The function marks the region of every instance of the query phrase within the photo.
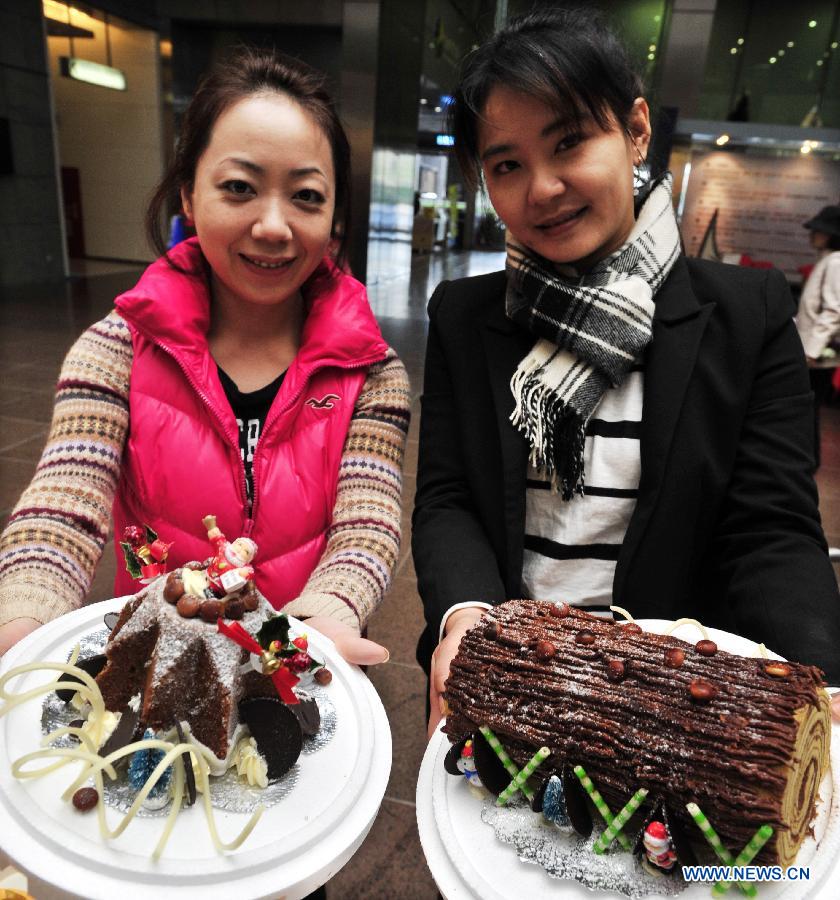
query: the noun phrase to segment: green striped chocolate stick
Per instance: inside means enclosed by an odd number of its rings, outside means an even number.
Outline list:
[[[748,865],[767,842],[773,834],[773,828],[768,824],[764,824],[754,834],[733,863],[735,867]],[[721,895],[727,892],[731,886],[731,882],[717,883],[713,889],[713,894],[717,895]],[[753,887],[753,885],[747,885]]]
[[[542,746],[526,764],[524,768],[515,776],[513,780],[503,792],[498,797],[496,801],[496,805],[501,806],[505,805],[514,795],[524,788],[526,781],[550,754],[550,749]]]
[[[614,818],[611,811],[606,803],[582,766],[576,765],[573,770],[583,786],[605,822],[607,826],[611,825]],[[629,852],[631,848],[629,840],[622,832],[617,835],[621,847]]]
[[[648,789],[642,788],[636,792],[614,818],[594,844],[593,849],[596,854],[603,854],[615,838],[620,834],[623,827],[640,806],[648,794]]]
[[[519,770],[507,753],[499,740],[488,726],[483,725],[478,728],[500,760],[508,773],[514,778],[519,774]],[[533,791],[525,784],[521,790],[525,797],[530,801],[533,799]]]
[[[720,860],[727,866],[734,866],[734,860],[728,849],[724,846],[703,812],[699,808],[696,803],[691,802],[686,804],[686,808],[697,826]],[[738,887],[746,896],[753,897],[758,893],[755,885],[739,882]],[[713,888],[713,894],[717,893],[722,884],[717,882]]]

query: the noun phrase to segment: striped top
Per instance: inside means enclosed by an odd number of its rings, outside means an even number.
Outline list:
[[[120,475],[122,454],[129,428],[129,384],[133,359],[132,335],[123,319],[115,311],[82,333],[64,361],[59,378],[50,434],[33,478],[16,505],[0,539],[0,625],[22,616],[45,622],[83,605],[110,529],[112,505]],[[340,463],[335,506],[325,551],[300,596],[285,606],[284,611],[299,617],[330,615],[357,629],[364,626],[388,587],[399,549],[401,518],[401,468],[411,404],[406,370],[392,349],[384,360],[371,366],[355,407]]]
[[[636,504],[641,471],[640,440],[643,400],[643,367],[637,363],[619,386],[606,392],[587,423],[584,453],[584,493],[564,502],[543,473],[529,467],[526,494],[526,519],[522,583],[525,596],[537,599],[563,601],[585,607],[592,612],[607,612],[613,601],[612,592],[615,569],[620,549]]]

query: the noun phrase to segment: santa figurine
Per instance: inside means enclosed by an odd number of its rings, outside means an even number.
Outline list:
[[[643,834],[643,843],[647,860],[651,864],[666,872],[672,870],[677,860],[676,854],[664,823],[654,820],[647,825]]]
[[[230,543],[217,525],[215,516],[209,515],[203,518],[203,523],[207,529],[208,538],[215,547],[216,554],[206,569],[206,575],[210,588],[216,596],[223,597],[244,587],[254,576],[254,569],[250,564],[257,552],[257,544],[247,537],[240,537]]]
[[[463,748],[459,759],[456,764],[458,769],[462,772],[464,776],[471,788],[482,788],[483,785],[477,772],[474,757],[474,746],[472,740],[467,740]]]

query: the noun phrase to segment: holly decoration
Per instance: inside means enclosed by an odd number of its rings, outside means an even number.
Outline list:
[[[147,525],[142,526],[127,526],[123,532],[123,538],[120,543],[128,572],[135,579],[156,577],[164,572],[166,568],[166,561],[171,543],[160,540],[157,533]]]
[[[280,662],[281,666],[296,674],[314,671],[323,667],[323,663],[313,658],[308,652],[309,648],[307,635],[301,635],[290,640],[290,627],[288,617],[282,613],[272,617],[264,622],[256,636],[258,642],[263,649],[274,655]]]

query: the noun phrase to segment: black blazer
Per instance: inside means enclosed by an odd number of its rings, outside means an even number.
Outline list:
[[[646,350],[639,497],[617,561],[613,598],[635,616],[671,619],[688,616],[761,642],[791,659],[820,665],[832,683],[840,684],[840,598],[821,527],[813,478],[812,398],[802,347],[791,317],[794,309],[786,282],[779,271],[760,271],[680,258],[656,297],[653,337]],[[443,613],[455,603],[479,599],[493,604],[521,596],[528,444],[508,420],[514,407],[509,378],[536,340],[504,315],[505,275],[501,272],[439,285],[429,304],[430,321],[422,403],[416,504],[413,519],[413,553],[427,624],[418,647],[418,659],[427,671]]]

